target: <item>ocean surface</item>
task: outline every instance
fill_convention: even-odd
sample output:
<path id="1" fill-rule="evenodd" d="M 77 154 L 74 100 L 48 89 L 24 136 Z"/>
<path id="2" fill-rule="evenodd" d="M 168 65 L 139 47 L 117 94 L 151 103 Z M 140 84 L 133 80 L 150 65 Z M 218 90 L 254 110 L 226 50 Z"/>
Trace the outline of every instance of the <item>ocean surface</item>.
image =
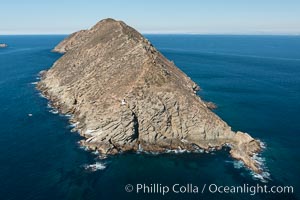
<path id="1" fill-rule="evenodd" d="M 300 82 L 300 36 L 232 36 L 210 35 L 145 35 L 149 40 L 168 58 L 203 88 L 198 94 L 205 100 L 214 102 L 218 107 L 215 112 L 235 130 L 244 131 L 261 140 L 265 145 L 265 149 L 258 158 L 264 167 L 264 176 L 260 177 L 245 169 L 241 163 L 230 158 L 227 150 L 211 153 L 190 154 L 186 153 L 180 154 L 175 153 L 158 155 L 127 153 L 100 160 L 94 154 L 79 147 L 80 136 L 76 133 L 71 132 L 68 117 L 59 115 L 47 105 L 47 100 L 41 96 L 35 88 L 35 83 L 38 79 L 38 72 L 49 68 L 62 55 L 50 52 L 52 48 L 66 36 L 0 36 L 0 43 L 7 43 L 9 47 L 0 50 L 0 196 L 0 200 L 59 199 L 86 199 L 90 200 L 135 199 L 240 199 L 300 199 Z M 203 184 L 214 184 L 228 186 L 265 184 L 269 186 L 293 186 L 295 194 L 212 194 L 207 191 L 196 194 L 187 193 L 181 194 L 144 194 L 128 193 L 124 191 L 125 184 L 151 184 L 156 183 L 169 186 L 177 183 L 183 185 L 190 183 L 197 186 L 201 189 Z M 96 164 L 97 171 L 91 170 L 91 164 Z"/>

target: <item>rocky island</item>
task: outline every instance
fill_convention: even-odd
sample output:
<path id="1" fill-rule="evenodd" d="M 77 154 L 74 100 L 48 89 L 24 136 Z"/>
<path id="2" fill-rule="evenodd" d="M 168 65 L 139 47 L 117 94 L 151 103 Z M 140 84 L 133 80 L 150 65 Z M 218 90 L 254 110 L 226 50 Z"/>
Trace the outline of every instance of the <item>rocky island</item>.
<path id="1" fill-rule="evenodd" d="M 114 154 L 127 151 L 140 151 L 163 152 L 170 150 L 185 150 L 193 152 L 204 150 L 220 149 L 224 146 L 229 146 L 231 157 L 243 161 L 247 167 L 258 173 L 261 171 L 258 163 L 252 157 L 261 150 L 260 142 L 254 139 L 247 133 L 231 131 L 231 127 L 210 110 L 208 105 L 197 95 L 198 85 L 170 61 L 161 54 L 149 41 L 134 29 L 122 22 L 111 19 L 106 19 L 99 22 L 89 30 L 83 30 L 72 34 L 55 47 L 53 51 L 65 54 L 47 71 L 41 72 L 41 80 L 36 87 L 50 100 L 52 105 L 62 113 L 72 115 L 71 122 L 75 124 L 75 129 L 84 138 L 80 143 L 92 150 L 97 150 L 101 154 Z"/>
<path id="2" fill-rule="evenodd" d="M 0 43 L 0 48 L 4 48 L 8 47 L 8 45 L 4 43 Z"/>

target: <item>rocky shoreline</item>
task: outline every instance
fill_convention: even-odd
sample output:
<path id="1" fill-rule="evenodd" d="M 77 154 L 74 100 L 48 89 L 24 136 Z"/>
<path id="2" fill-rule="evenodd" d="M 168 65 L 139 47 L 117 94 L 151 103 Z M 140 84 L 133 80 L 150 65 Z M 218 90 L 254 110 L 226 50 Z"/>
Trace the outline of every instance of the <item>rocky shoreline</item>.
<path id="1" fill-rule="evenodd" d="M 249 134 L 240 132 L 233 132 L 230 127 L 209 109 L 216 106 L 211 103 L 204 102 L 195 92 L 200 88 L 188 77 L 154 48 L 152 44 L 134 29 L 128 26 L 123 22 L 110 19 L 106 19 L 101 21 L 89 30 L 80 31 L 71 35 L 54 48 L 55 52 L 66 53 L 47 71 L 41 72 L 41 80 L 36 86 L 42 93 L 60 113 L 72 115 L 70 123 L 75 124 L 74 130 L 78 131 L 84 139 L 80 143 L 92 150 L 96 150 L 103 155 L 112 155 L 120 152 L 133 151 L 165 152 L 169 150 L 183 150 L 194 152 L 201 150 L 222 149 L 225 145 L 231 148 L 230 153 L 233 158 L 243 161 L 246 166 L 257 173 L 261 172 L 260 166 L 252 156 L 261 151 L 261 146 L 259 141 L 252 138 Z"/>

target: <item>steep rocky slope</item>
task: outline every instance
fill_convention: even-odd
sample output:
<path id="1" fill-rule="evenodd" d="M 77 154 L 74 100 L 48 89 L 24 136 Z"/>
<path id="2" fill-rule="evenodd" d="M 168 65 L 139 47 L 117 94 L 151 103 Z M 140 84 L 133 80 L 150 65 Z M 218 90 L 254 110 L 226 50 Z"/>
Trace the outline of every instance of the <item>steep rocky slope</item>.
<path id="1" fill-rule="evenodd" d="M 101 21 L 89 30 L 80 31 L 71 35 L 55 47 L 54 51 L 65 53 L 49 70 L 42 73 L 41 81 L 37 84 L 38 89 L 51 100 L 52 104 L 63 113 L 72 114 L 71 122 L 76 123 L 76 129 L 85 138 L 81 143 L 91 149 L 96 149 L 102 154 L 115 154 L 122 151 L 139 150 L 158 152 L 163 152 L 170 149 L 185 149 L 191 151 L 197 151 L 201 149 L 221 148 L 225 145 L 230 146 L 232 156 L 243 161 L 247 166 L 256 172 L 260 171 L 259 167 L 252 157 L 254 153 L 261 151 L 260 143 L 247 134 L 240 132 L 234 133 L 230 127 L 215 114 L 208 109 L 206 103 L 195 93 L 199 88 L 192 80 L 154 48 L 151 43 L 135 30 L 128 26 L 124 22 L 111 19 L 106 19 Z"/>

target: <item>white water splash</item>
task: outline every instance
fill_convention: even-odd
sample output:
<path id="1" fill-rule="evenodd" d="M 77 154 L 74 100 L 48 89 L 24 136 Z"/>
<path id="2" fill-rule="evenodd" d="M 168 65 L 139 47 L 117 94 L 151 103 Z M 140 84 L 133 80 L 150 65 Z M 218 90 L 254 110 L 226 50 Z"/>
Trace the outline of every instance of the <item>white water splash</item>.
<path id="1" fill-rule="evenodd" d="M 236 160 L 237 161 L 233 161 L 233 165 L 235 169 L 240 169 L 246 166 L 244 164 L 242 161 Z"/>
<path id="2" fill-rule="evenodd" d="M 99 155 L 99 151 L 97 150 L 95 151 L 93 151 L 92 154 L 97 155 Z"/>
<path id="3" fill-rule="evenodd" d="M 185 149 L 168 149 L 164 152 L 169 153 L 173 153 L 178 154 L 185 153 L 189 153 L 191 152 Z"/>
<path id="4" fill-rule="evenodd" d="M 39 93 L 39 96 L 46 99 L 46 96 L 41 93 Z"/>
<path id="5" fill-rule="evenodd" d="M 58 114 L 58 111 L 54 109 L 51 109 L 49 112 L 53 114 Z"/>
<path id="6" fill-rule="evenodd" d="M 77 123 L 71 123 L 69 126 L 68 124 L 68 128 L 76 128 L 79 123 L 80 122 L 75 122 Z"/>
<path id="7" fill-rule="evenodd" d="M 137 154 L 138 152 L 138 154 L 144 152 L 144 150 L 141 145 L 140 143 L 138 146 Z"/>
<path id="8" fill-rule="evenodd" d="M 84 165 L 84 169 L 90 171 L 94 172 L 100 170 L 104 170 L 106 167 L 103 163 L 97 162 L 96 163 L 88 165 Z"/>
<path id="9" fill-rule="evenodd" d="M 260 170 L 263 171 L 259 174 L 254 172 L 251 172 L 251 174 L 254 180 L 259 180 L 264 183 L 266 183 L 270 180 L 271 180 L 270 174 L 267 167 L 266 166 L 265 162 L 265 158 L 261 157 L 259 154 L 255 154 L 254 153 L 253 158 L 258 165 L 260 166 Z"/>
<path id="10" fill-rule="evenodd" d="M 231 161 L 227 161 L 225 162 L 232 163 L 235 169 L 238 169 L 245 168 L 250 171 L 250 174 L 254 180 L 258 180 L 264 183 L 266 183 L 271 180 L 271 176 L 267 167 L 266 166 L 265 162 L 266 162 L 265 158 L 261 157 L 261 155 L 259 154 L 254 154 L 252 157 L 255 162 L 260 166 L 261 173 L 257 173 L 252 171 L 247 168 L 246 167 L 243 162 L 238 160 Z M 264 143 L 261 141 L 259 141 L 262 149 L 265 149 L 266 147 L 265 143 Z"/>
<path id="11" fill-rule="evenodd" d="M 79 148 L 85 151 L 89 151 L 89 148 L 86 146 L 80 145 Z"/>

